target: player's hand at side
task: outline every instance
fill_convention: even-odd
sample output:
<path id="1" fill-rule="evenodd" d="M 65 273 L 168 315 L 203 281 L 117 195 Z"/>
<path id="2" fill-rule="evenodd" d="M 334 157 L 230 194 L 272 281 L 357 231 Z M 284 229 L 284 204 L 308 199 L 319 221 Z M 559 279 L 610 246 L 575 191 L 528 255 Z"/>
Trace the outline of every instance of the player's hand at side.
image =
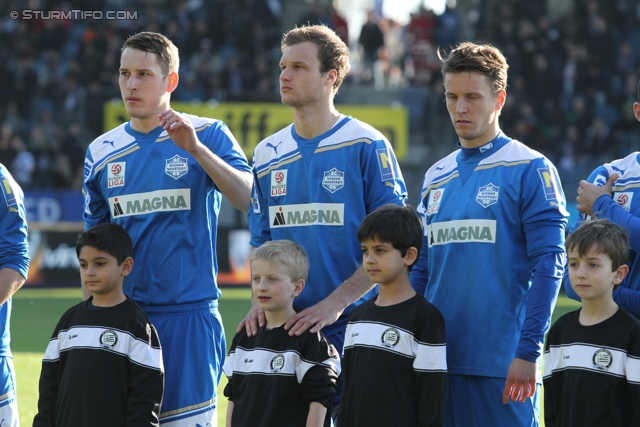
<path id="1" fill-rule="evenodd" d="M 579 211 L 588 215 L 593 215 L 593 206 L 596 200 L 603 194 L 611 195 L 612 191 L 612 186 L 619 176 L 616 174 L 612 174 L 609 178 L 604 186 L 599 186 L 589 183 L 584 180 L 580 181 L 578 191 L 578 195 L 576 198 L 578 211 Z"/>
<path id="2" fill-rule="evenodd" d="M 294 335 L 299 336 L 303 333 L 308 330 L 312 333 L 316 333 L 324 327 L 333 323 L 338 319 L 344 310 L 344 308 L 339 309 L 328 299 L 324 299 L 318 303 L 299 312 L 288 320 L 283 327 L 288 330 L 290 337 Z"/>
<path id="3" fill-rule="evenodd" d="M 168 134 L 177 146 L 190 153 L 194 151 L 199 142 L 194 128 L 190 120 L 186 116 L 182 115 L 171 109 L 170 109 L 163 112 L 158 115 L 159 123 Z"/>
<path id="4" fill-rule="evenodd" d="M 266 319 L 264 311 L 255 304 L 252 298 L 252 306 L 250 310 L 245 317 L 239 324 L 237 328 L 236 333 L 240 333 L 244 327 L 246 328 L 246 332 L 249 337 L 257 335 L 259 327 L 263 327 L 266 323 Z"/>
<path id="5" fill-rule="evenodd" d="M 536 388 L 537 362 L 529 362 L 515 357 L 508 370 L 502 401 L 503 404 L 507 404 L 510 400 L 524 402 L 527 397 L 531 397 L 535 394 Z"/>

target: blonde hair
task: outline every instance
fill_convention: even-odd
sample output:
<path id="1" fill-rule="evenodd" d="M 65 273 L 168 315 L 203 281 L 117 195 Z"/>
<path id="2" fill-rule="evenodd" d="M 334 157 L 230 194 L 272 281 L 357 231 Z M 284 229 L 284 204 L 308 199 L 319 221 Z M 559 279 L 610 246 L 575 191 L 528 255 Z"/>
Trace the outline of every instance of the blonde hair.
<path id="1" fill-rule="evenodd" d="M 287 273 L 294 283 L 301 279 L 306 280 L 309 268 L 309 261 L 306 251 L 301 246 L 290 240 L 275 240 L 266 242 L 252 252 L 250 259 L 251 263 L 257 259 L 263 259 L 275 263 L 281 263 L 286 267 Z"/>

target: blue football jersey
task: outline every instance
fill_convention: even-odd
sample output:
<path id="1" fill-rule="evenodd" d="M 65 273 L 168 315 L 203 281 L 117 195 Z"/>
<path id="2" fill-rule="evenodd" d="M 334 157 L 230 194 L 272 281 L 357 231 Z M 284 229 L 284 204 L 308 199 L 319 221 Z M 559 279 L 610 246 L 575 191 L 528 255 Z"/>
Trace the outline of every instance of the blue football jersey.
<path id="1" fill-rule="evenodd" d="M 252 245 L 256 247 L 269 240 L 290 239 L 303 246 L 309 255 L 310 269 L 306 287 L 293 303 L 296 310 L 301 310 L 321 301 L 353 274 L 362 262 L 362 253 L 357 237 L 358 227 L 366 215 L 381 206 L 389 203 L 403 205 L 406 201 L 406 188 L 391 145 L 381 133 L 370 126 L 350 117 L 341 116 L 335 126 L 325 134 L 308 141 L 297 135 L 293 124 L 264 140 L 256 147 L 253 161 L 254 189 L 248 217 Z M 330 335 L 346 325 L 346 317 L 352 306 L 344 311 L 342 320 L 324 328 L 325 334 Z M 353 304 L 358 305 L 372 296 L 370 292 Z"/>
<path id="2" fill-rule="evenodd" d="M 28 230 L 27 226 L 23 192 L 4 165 L 0 164 L 0 178 L 3 197 L 0 200 L 0 269 L 9 268 L 19 272 L 26 280 L 28 272 L 30 261 L 27 237 Z M 11 297 L 5 303 L 0 306 L 0 356 L 11 356 L 10 343 L 10 333 L 9 329 L 12 303 Z"/>
<path id="3" fill-rule="evenodd" d="M 640 218 L 640 152 L 635 152 L 622 159 L 615 160 L 599 167 L 591 173 L 587 181 L 598 186 L 604 186 L 611 175 L 617 174 L 618 178 L 612 185 L 612 200 L 600 197 L 594 204 L 593 210 L 600 219 L 608 219 L 624 227 L 630 235 L 632 248 L 630 248 L 628 264 L 629 272 L 619 287 L 613 294 L 615 301 L 635 316 L 640 318 L 640 265 L 636 262 L 639 247 L 633 247 L 633 243 L 640 230 L 636 229 L 629 229 L 629 224 L 618 221 L 621 216 L 617 214 L 616 209 L 621 208 L 627 213 Z M 575 299 L 580 299 L 572 289 L 567 275 L 565 279 L 565 287 L 567 295 Z M 571 229 L 572 233 L 587 217 L 581 213 L 579 218 Z"/>
<path id="4" fill-rule="evenodd" d="M 134 265 L 133 270 L 124 283 L 124 292 L 141 305 L 172 305 L 216 299 L 221 295 L 217 285 L 216 233 L 222 194 L 205 171 L 194 158 L 175 144 L 160 126 L 147 134 L 136 131 L 126 123 L 97 138 L 89 146 L 84 164 L 85 229 L 102 222 L 114 222 L 122 226 L 132 236 Z M 219 157 L 238 170 L 251 171 L 250 167 L 239 145 L 225 124 L 217 120 L 186 115 L 191 120 L 200 141 Z"/>
<path id="5" fill-rule="evenodd" d="M 418 262 L 411 274 L 412 285 L 441 311 L 445 319 L 449 373 L 504 378 L 519 346 L 526 316 L 526 301 L 532 283 L 534 258 L 548 254 L 564 252 L 564 231 L 568 215 L 565 208 L 565 200 L 554 165 L 539 153 L 500 133 L 497 138 L 479 148 L 458 150 L 436 163 L 426 172 L 418 208 L 424 227 L 423 248 Z M 560 284 L 562 271 L 560 266 L 545 305 L 533 330 L 527 332 L 529 350 L 535 357 L 541 353 L 544 333 L 549 324 L 552 306 Z"/>

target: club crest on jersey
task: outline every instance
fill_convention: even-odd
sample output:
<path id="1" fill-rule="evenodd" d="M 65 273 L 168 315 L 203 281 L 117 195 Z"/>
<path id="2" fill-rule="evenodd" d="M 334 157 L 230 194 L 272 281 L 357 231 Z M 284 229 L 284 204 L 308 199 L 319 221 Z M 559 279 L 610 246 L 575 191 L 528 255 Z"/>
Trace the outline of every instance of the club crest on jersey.
<path id="1" fill-rule="evenodd" d="M 176 155 L 171 158 L 166 160 L 165 173 L 171 177 L 177 180 L 188 172 L 188 160 L 178 155 Z"/>
<path id="2" fill-rule="evenodd" d="M 277 355 L 271 359 L 270 366 L 271 372 L 280 372 L 284 366 L 285 364 L 285 357 L 282 355 Z"/>
<path id="3" fill-rule="evenodd" d="M 629 212 L 630 210 L 632 200 L 633 196 L 633 192 L 615 192 L 613 195 L 613 200 L 617 202 L 616 203 L 627 211 Z"/>
<path id="4" fill-rule="evenodd" d="M 388 348 L 393 348 L 397 345 L 400 340 L 400 334 L 398 330 L 394 328 L 387 328 L 383 333 L 381 337 L 381 341 L 382 345 Z"/>
<path id="5" fill-rule="evenodd" d="M 608 370 L 612 363 L 613 359 L 611 352 L 606 349 L 599 349 L 594 353 L 592 361 L 593 361 L 594 368 L 601 370 Z"/>
<path id="6" fill-rule="evenodd" d="M 108 183 L 108 188 L 123 187 L 125 184 L 125 174 L 126 162 L 115 162 L 107 164 L 108 176 L 107 175 Z"/>
<path id="7" fill-rule="evenodd" d="M 435 189 L 430 191 L 429 196 L 427 210 L 427 216 L 438 212 L 442 198 L 443 194 L 445 190 L 444 188 L 440 189 Z"/>
<path id="8" fill-rule="evenodd" d="M 498 199 L 499 191 L 499 187 L 494 185 L 491 183 L 481 187 L 480 186 L 476 197 L 476 201 L 485 208 L 497 203 Z"/>
<path id="9" fill-rule="evenodd" d="M 340 171 L 335 168 L 331 168 L 333 169 L 324 172 L 324 176 L 322 182 L 322 186 L 326 189 L 332 193 L 334 193 L 344 187 L 344 172 Z"/>
<path id="10" fill-rule="evenodd" d="M 287 185 L 287 176 L 288 170 L 277 170 L 275 171 L 271 171 L 271 196 L 273 197 L 286 195 Z"/>
<path id="11" fill-rule="evenodd" d="M 112 348 L 117 344 L 118 338 L 116 332 L 112 330 L 108 330 L 106 331 L 105 331 L 100 335 L 99 340 L 100 344 L 105 347 Z"/>

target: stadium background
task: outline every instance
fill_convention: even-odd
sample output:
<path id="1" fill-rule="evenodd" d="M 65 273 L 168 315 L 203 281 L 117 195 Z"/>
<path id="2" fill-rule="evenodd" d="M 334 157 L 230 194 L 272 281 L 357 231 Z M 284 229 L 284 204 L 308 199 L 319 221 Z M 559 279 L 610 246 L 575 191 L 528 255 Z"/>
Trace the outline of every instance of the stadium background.
<path id="1" fill-rule="evenodd" d="M 183 111 L 206 113 L 226 121 L 249 156 L 258 140 L 292 121 L 292 112 L 279 104 L 278 83 L 279 38 L 283 32 L 303 22 L 324 23 L 335 29 L 352 47 L 352 70 L 336 98 L 339 110 L 363 119 L 382 130 L 393 143 L 407 184 L 411 204 L 416 204 L 424 171 L 434 162 L 454 149 L 456 138 L 444 105 L 436 49 L 464 40 L 489 42 L 504 50 L 510 64 L 508 98 L 500 122 L 506 133 L 545 153 L 556 164 L 574 217 L 576 185 L 597 165 L 640 149 L 640 127 L 631 114 L 640 68 L 640 0 L 461 0 L 447 9 L 439 0 L 418 11 L 419 0 L 66 0 L 6 0 L 0 3 L 0 162 L 6 165 L 25 190 L 33 261 L 28 284 L 13 299 L 12 334 L 22 423 L 27 426 L 35 413 L 40 362 L 46 342 L 59 316 L 80 298 L 74 242 L 82 224 L 82 164 L 87 145 L 105 131 L 127 119 L 120 101 L 117 81 L 120 46 L 127 36 L 142 30 L 160 31 L 170 37 L 181 50 L 180 84 L 171 105 Z M 218 246 L 222 284 L 246 283 L 247 219 L 224 201 Z M 221 306 L 229 338 L 248 306 L 248 289 L 225 289 Z M 75 11 L 125 11 L 131 19 L 118 20 L 68 19 L 61 15 Z M 561 295 L 553 319 L 577 305 Z M 363 31 L 368 9 L 375 12 Z"/>
<path id="2" fill-rule="evenodd" d="M 291 110 L 279 104 L 278 81 L 279 40 L 283 32 L 301 22 L 323 23 L 335 29 L 352 49 L 352 70 L 336 97 L 337 108 L 381 129 L 393 143 L 409 190 L 410 203 L 416 205 L 423 174 L 432 163 L 454 149 L 456 138 L 445 107 L 436 51 L 464 39 L 492 43 L 504 51 L 510 64 L 508 98 L 500 120 L 503 131 L 545 154 L 557 165 L 573 216 L 575 189 L 595 166 L 639 149 L 640 127 L 632 115 L 640 64 L 640 0 L 566 0 L 463 0 L 445 5 L 437 1 L 418 7 L 421 0 L 306 0 L 66 0 L 11 0 L 0 3 L 0 158 L 25 190 L 33 262 L 27 287 L 77 285 L 77 263 L 73 245 L 82 220 L 82 167 L 85 149 L 94 138 L 128 118 L 119 99 L 118 79 L 119 49 L 127 36 L 143 30 L 163 32 L 177 44 L 181 53 L 180 84 L 172 99 L 174 109 L 224 119 L 250 158 L 257 141 L 293 121 Z M 248 283 L 246 218 L 224 201 L 218 246 L 222 285 Z M 110 10 L 122 19 L 95 19 Z"/>

